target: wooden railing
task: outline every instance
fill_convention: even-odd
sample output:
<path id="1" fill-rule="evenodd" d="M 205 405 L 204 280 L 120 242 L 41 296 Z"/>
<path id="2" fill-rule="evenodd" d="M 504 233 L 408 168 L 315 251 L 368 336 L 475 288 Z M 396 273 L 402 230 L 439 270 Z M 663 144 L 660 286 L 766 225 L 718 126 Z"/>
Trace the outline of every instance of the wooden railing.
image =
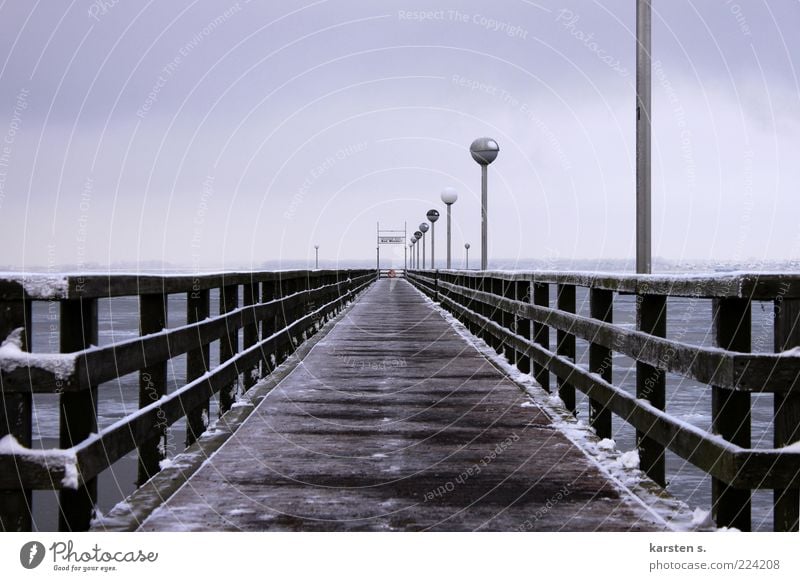
<path id="1" fill-rule="evenodd" d="M 233 406 L 237 384 L 245 391 L 283 362 L 304 339 L 378 278 L 376 270 L 319 270 L 220 274 L 196 276 L 52 276 L 46 275 L 0 276 L 0 338 L 6 339 L 0 353 L 0 529 L 7 531 L 30 530 L 32 522 L 32 489 L 59 489 L 59 530 L 88 530 L 97 501 L 97 475 L 137 448 L 139 485 L 159 471 L 168 427 L 185 416 L 186 422 L 185 446 L 191 445 L 206 428 L 211 397 L 217 394 L 220 416 Z M 98 298 L 138 296 L 140 337 L 98 348 Z M 139 372 L 139 410 L 98 432 L 97 411 L 98 385 L 134 372 Z M 36 393 L 60 393 L 60 447 L 56 450 L 32 450 L 32 395 Z M 61 355 L 36 353 L 31 344 L 32 302 L 58 301 Z M 186 354 L 186 385 L 167 394 L 167 366 L 170 359 Z M 186 298 L 186 325 L 167 328 L 167 297 L 180 294 Z M 219 365 L 209 370 L 210 345 L 219 340 Z M 211 289 L 219 290 L 219 316 L 210 316 Z"/>
<path id="2" fill-rule="evenodd" d="M 717 525 L 751 530 L 751 489 L 774 489 L 774 530 L 797 531 L 800 498 L 800 351 L 790 351 L 800 344 L 800 275 L 731 274 L 700 277 L 533 272 L 427 271 L 415 270 L 406 274 L 408 280 L 454 315 L 523 372 L 530 373 L 545 390 L 556 389 L 568 410 L 576 411 L 576 389 L 589 397 L 589 421 L 599 438 L 612 438 L 612 413 L 635 428 L 641 468 L 655 483 L 666 486 L 665 448 L 711 475 L 712 513 Z M 716 347 L 705 347 L 667 339 L 667 297 L 687 297 L 712 300 L 712 318 L 707 324 L 713 331 Z M 711 391 L 711 432 L 692 426 L 666 411 L 666 372 L 704 383 Z M 753 393 L 774 393 L 773 449 L 751 448 L 751 397 Z M 751 353 L 751 310 L 754 300 L 772 303 L 775 326 L 769 352 Z M 612 383 L 612 353 L 622 354 L 636 360 L 636 394 L 631 393 Z M 636 296 L 636 329 L 626 328 L 612 323 L 614 296 L 627 294 Z M 588 288 L 589 316 L 576 315 L 576 287 Z M 588 369 L 576 364 L 576 337 L 589 343 Z M 557 330 L 556 345 L 550 346 L 550 327 Z M 557 384 L 551 387 L 551 373 Z"/>

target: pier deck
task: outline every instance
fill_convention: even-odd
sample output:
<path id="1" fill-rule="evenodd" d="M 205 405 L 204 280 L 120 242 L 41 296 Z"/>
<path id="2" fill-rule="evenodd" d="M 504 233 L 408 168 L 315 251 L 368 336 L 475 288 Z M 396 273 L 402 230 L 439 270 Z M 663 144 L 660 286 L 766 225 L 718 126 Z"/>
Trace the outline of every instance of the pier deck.
<path id="1" fill-rule="evenodd" d="M 142 523 L 140 530 L 237 530 L 374 531 L 659 530 L 664 527 L 562 434 L 520 388 L 455 331 L 423 296 L 405 280 L 383 279 L 375 283 L 287 377 L 262 402 L 230 439 L 171 497 Z"/>

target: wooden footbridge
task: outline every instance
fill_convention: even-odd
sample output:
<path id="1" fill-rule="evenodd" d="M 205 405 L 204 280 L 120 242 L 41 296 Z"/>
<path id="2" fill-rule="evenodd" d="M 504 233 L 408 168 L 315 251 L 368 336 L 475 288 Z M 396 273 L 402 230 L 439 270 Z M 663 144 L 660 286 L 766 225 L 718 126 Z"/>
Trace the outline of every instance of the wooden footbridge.
<path id="1" fill-rule="evenodd" d="M 636 428 L 640 465 L 652 490 L 665 485 L 665 450 L 671 451 L 712 475 L 713 512 L 717 525 L 751 529 L 751 489 L 774 489 L 774 529 L 797 530 L 800 478 L 800 396 L 800 357 L 789 349 L 800 344 L 800 276 L 740 274 L 692 278 L 535 272 L 411 271 L 402 278 L 379 278 L 376 270 L 233 273 L 203 276 L 7 276 L 0 281 L 1 393 L 0 439 L 0 519 L 4 530 L 26 530 L 32 527 L 32 489 L 59 490 L 59 527 L 63 530 L 336 530 L 365 531 L 472 530 L 666 530 L 671 517 L 649 505 L 657 495 L 638 497 L 560 430 L 549 413 L 443 316 L 442 307 L 524 373 L 531 373 L 542 389 L 559 395 L 566 415 L 575 410 L 577 390 L 589 396 L 591 425 L 598 439 L 611 437 L 612 415 Z M 667 338 L 668 298 L 683 296 L 712 302 L 715 348 L 691 345 Z M 712 392 L 712 430 L 707 432 L 676 419 L 665 408 L 665 378 L 668 371 L 707 385 Z M 141 337 L 97 347 L 97 304 L 102 298 L 138 296 Z M 135 449 L 139 453 L 138 489 L 107 516 L 94 520 L 98 475 Z M 138 371 L 141 409 L 110 426 L 97 426 L 97 406 L 105 382 Z M 30 450 L 33 394 L 59 393 L 61 446 L 55 450 Z M 46 300 L 58 305 L 61 354 L 41 354 L 31 342 L 31 303 Z M 750 392 L 774 393 L 773 448 L 753 448 L 750 441 Z M 751 307 L 761 301 L 771 303 L 775 315 L 770 346 L 751 353 Z M 613 352 L 637 360 L 637 393 L 629 393 L 612 382 Z M 613 324 L 614 295 L 637 295 L 637 329 Z M 164 459 L 168 427 L 186 418 L 185 452 Z M 186 356 L 186 384 L 168 393 L 167 363 Z M 185 296 L 186 322 L 168 326 L 168 296 Z M 576 313 L 576 288 L 588 289 L 589 315 Z M 589 368 L 576 363 L 576 341 L 589 343 Z M 211 398 L 217 398 L 220 418 L 207 427 Z M 220 364 L 210 369 L 210 347 L 218 348 Z M 220 313 L 211 317 L 212 291 Z"/>

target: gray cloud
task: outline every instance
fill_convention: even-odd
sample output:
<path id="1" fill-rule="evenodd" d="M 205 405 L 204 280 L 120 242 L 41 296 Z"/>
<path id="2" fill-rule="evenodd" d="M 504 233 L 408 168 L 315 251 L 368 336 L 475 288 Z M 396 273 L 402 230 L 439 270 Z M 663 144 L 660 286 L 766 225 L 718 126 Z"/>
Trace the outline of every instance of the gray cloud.
<path id="1" fill-rule="evenodd" d="M 374 250 L 374 223 L 416 226 L 446 184 L 458 187 L 456 247 L 479 240 L 478 169 L 465 150 L 474 137 L 488 133 L 501 143 L 501 156 L 491 168 L 491 255 L 504 258 L 625 257 L 633 255 L 634 153 L 634 5 L 631 1 L 451 2 L 184 2 L 84 1 L 61 7 L 10 0 L 0 10 L 0 141 L 15 133 L 0 161 L 0 262 L 16 267 L 149 260 L 207 267 L 309 258 L 318 242 L 329 259 L 370 259 Z M 794 59 L 800 41 L 790 28 L 800 14 L 798 2 L 655 1 L 654 253 L 671 258 L 797 258 L 796 219 L 798 88 Z"/>

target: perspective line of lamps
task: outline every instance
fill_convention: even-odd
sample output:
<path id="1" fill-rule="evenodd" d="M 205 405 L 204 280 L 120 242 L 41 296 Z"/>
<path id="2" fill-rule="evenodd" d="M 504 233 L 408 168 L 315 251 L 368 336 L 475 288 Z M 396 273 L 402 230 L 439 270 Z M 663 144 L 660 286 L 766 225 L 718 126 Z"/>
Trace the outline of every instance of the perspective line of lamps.
<path id="1" fill-rule="evenodd" d="M 499 146 L 496 140 L 488 137 L 475 139 L 470 146 L 470 153 L 472 157 L 481 167 L 481 270 L 487 270 L 488 264 L 488 167 L 497 157 L 499 150 Z M 430 209 L 426 214 L 426 221 L 421 223 L 410 239 L 409 247 L 411 259 L 411 269 L 427 268 L 425 235 L 430 229 L 430 268 L 436 268 L 435 255 L 435 224 L 441 216 L 437 209 Z M 452 207 L 459 197 L 457 191 L 451 187 L 445 187 L 441 193 L 441 200 L 446 206 L 447 225 L 446 264 L 447 269 L 452 269 Z M 470 244 L 466 242 L 464 246 L 466 254 L 465 268 L 469 269 L 469 254 Z"/>

